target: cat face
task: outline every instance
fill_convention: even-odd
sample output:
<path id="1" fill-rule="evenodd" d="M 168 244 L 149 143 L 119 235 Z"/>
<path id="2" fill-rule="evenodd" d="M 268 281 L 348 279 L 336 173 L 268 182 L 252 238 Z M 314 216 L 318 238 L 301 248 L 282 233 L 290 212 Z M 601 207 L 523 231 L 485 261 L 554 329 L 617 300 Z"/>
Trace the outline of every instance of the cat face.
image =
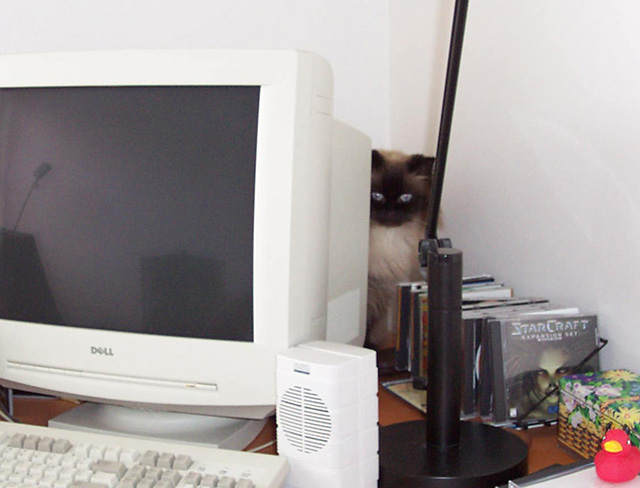
<path id="1" fill-rule="evenodd" d="M 371 219 L 379 224 L 387 226 L 398 226 L 416 219 L 425 219 L 428 205 L 431 177 L 434 159 L 420 155 L 405 155 L 401 153 L 373 150 L 372 155 L 371 205 Z"/>

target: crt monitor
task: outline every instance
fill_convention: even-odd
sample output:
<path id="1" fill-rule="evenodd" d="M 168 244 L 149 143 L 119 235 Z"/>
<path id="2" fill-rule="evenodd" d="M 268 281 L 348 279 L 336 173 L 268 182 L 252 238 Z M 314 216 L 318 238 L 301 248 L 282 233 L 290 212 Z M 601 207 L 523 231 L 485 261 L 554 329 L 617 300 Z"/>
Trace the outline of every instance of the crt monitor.
<path id="1" fill-rule="evenodd" d="M 276 354 L 306 341 L 324 339 L 361 345 L 364 340 L 370 155 L 369 139 L 332 117 L 332 76 L 327 62 L 314 54 L 292 51 L 126 51 L 9 55 L 0 57 L 0 382 L 3 386 L 87 400 L 91 422 L 120 423 L 131 414 L 131 423 L 161 425 L 162 421 L 140 422 L 138 417 L 186 415 L 197 433 L 207 431 L 200 423 L 222 416 L 247 435 L 222 446 L 241 447 L 256 433 L 261 421 L 274 411 Z"/>

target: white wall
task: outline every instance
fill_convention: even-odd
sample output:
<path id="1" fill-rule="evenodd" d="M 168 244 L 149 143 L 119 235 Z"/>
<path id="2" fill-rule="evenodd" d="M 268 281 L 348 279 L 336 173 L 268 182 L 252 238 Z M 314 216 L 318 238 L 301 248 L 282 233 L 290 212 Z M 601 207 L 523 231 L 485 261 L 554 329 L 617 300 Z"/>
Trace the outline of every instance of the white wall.
<path id="1" fill-rule="evenodd" d="M 144 48 L 292 48 L 313 51 L 327 58 L 333 67 L 335 83 L 335 113 L 340 119 L 369 134 L 378 146 L 389 145 L 388 0 L 125 0 L 0 0 L 0 53 L 12 53 L 66 50 Z"/>
<path id="2" fill-rule="evenodd" d="M 438 133 L 452 20 L 454 0 L 391 0 L 389 15 L 390 34 L 389 38 L 390 54 L 389 64 L 390 76 L 390 148 L 412 153 L 422 153 L 435 156 Z"/>
<path id="3" fill-rule="evenodd" d="M 637 27 L 640 5 L 636 0 L 603 1 L 599 0 L 486 0 L 470 3 L 457 103 L 445 184 L 443 205 L 447 234 L 465 253 L 468 272 L 491 271 L 515 287 L 519 295 L 545 295 L 560 304 L 577 305 L 600 316 L 601 334 L 611 342 L 603 353 L 604 367 L 626 367 L 640 372 L 638 321 L 640 300 L 640 31 Z"/>

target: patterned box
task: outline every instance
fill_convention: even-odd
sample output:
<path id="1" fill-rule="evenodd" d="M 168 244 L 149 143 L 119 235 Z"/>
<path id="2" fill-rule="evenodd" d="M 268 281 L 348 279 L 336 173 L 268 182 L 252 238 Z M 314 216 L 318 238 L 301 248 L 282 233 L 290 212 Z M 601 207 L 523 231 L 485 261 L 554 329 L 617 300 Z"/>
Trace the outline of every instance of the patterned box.
<path id="1" fill-rule="evenodd" d="M 559 380 L 560 396 L 558 429 L 559 443 L 573 452 L 585 458 L 593 458 L 601 448 L 600 443 L 608 427 L 621 428 L 626 425 L 632 431 L 631 440 L 633 444 L 640 447 L 640 375 L 628 370 L 614 370 L 568 375 Z"/>

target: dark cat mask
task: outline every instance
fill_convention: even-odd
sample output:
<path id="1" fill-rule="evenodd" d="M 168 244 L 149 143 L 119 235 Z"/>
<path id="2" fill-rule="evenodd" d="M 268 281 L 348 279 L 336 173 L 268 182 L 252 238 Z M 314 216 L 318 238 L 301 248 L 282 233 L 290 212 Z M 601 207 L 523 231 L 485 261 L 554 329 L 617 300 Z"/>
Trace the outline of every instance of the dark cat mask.
<path id="1" fill-rule="evenodd" d="M 398 226 L 416 219 L 424 220 L 428 206 L 428 199 L 434 163 L 434 158 L 417 154 L 404 156 L 397 153 L 389 153 L 373 150 L 372 155 L 371 217 L 373 221 L 385 226 Z"/>

